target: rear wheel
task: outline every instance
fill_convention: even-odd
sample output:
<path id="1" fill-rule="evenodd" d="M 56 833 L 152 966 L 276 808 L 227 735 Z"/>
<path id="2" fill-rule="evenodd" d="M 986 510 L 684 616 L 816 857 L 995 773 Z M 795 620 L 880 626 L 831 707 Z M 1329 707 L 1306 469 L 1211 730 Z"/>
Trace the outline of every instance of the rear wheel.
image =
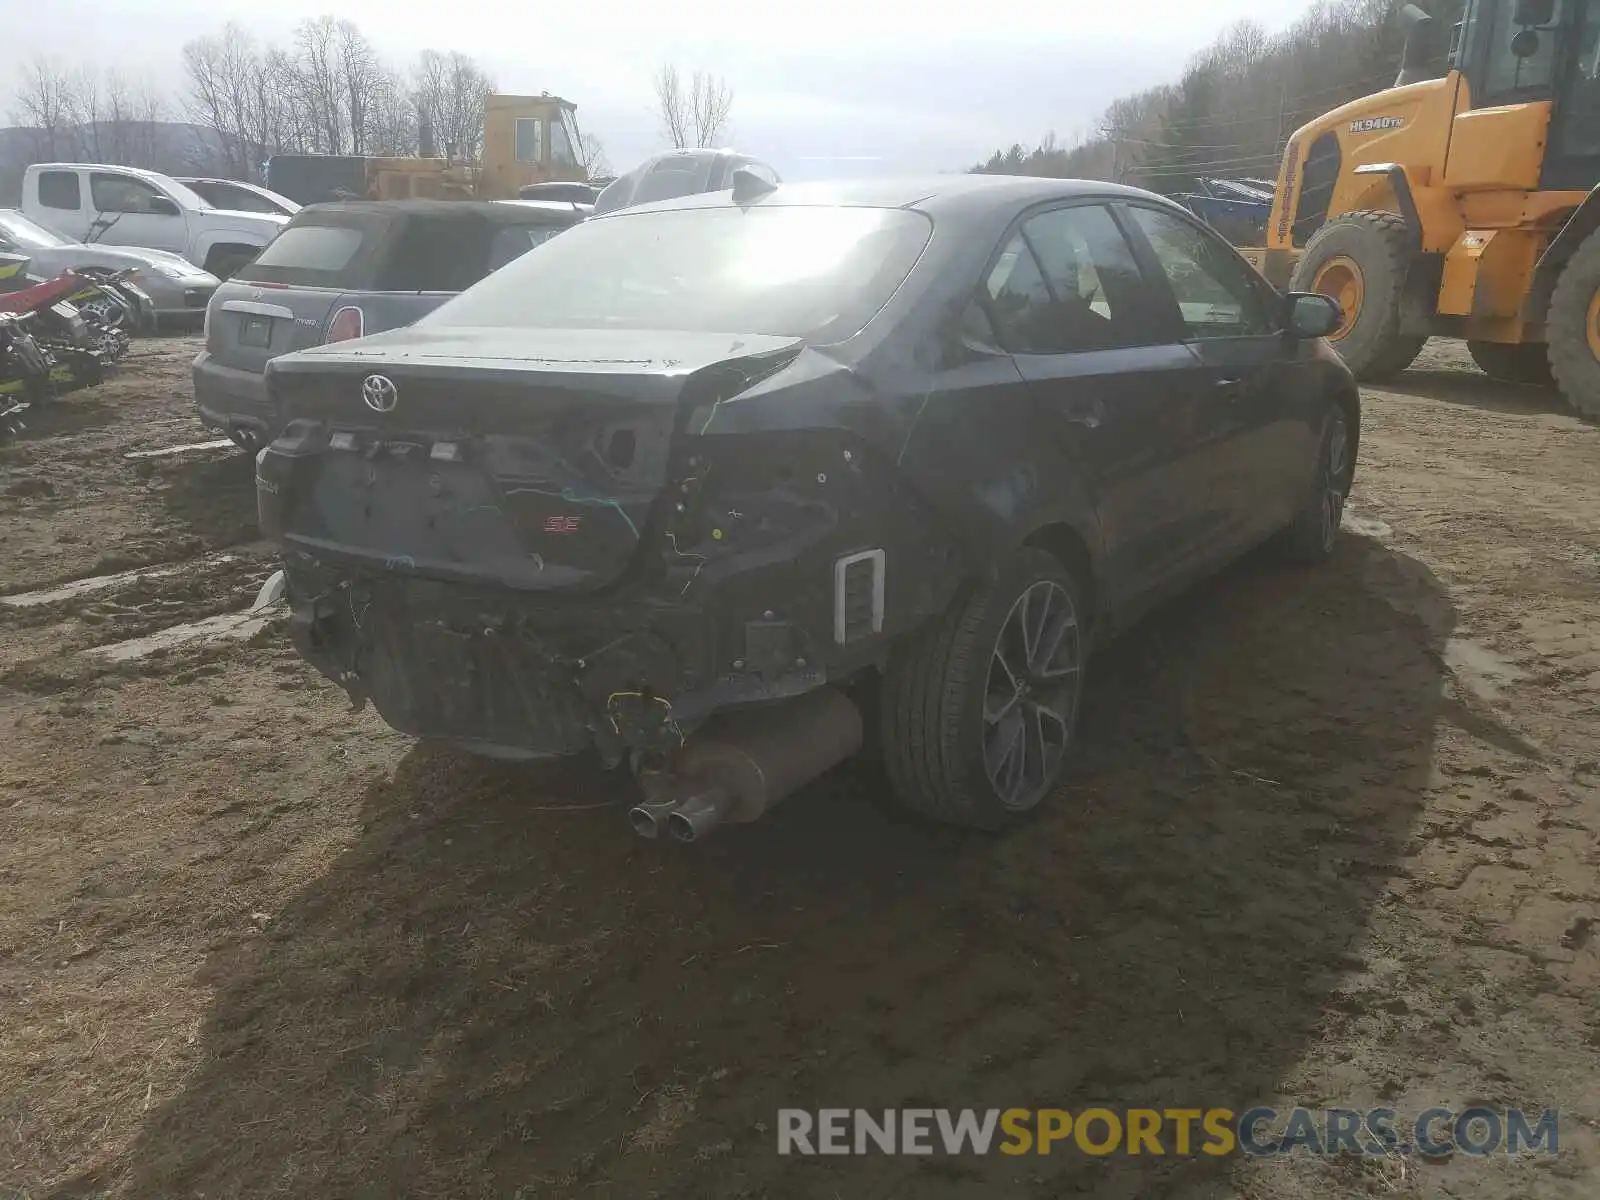
<path id="1" fill-rule="evenodd" d="M 1553 293 L 1546 322 L 1549 361 L 1554 377 L 1568 404 L 1588 418 L 1600 420 L 1600 230 L 1590 234 L 1563 269 Z"/>
<path id="2" fill-rule="evenodd" d="M 989 830 L 999 830 L 1024 821 L 1059 784 L 1074 740 L 1087 644 L 1080 585 L 1054 555 L 1028 547 L 1010 561 L 995 580 L 977 586 L 930 627 L 896 647 L 882 681 L 880 704 L 883 760 L 895 792 L 906 807 L 935 820 Z"/>
<path id="3" fill-rule="evenodd" d="M 1414 257 L 1410 232 L 1400 216 L 1381 212 L 1352 212 L 1332 220 L 1314 235 L 1297 263 L 1291 282 L 1291 290 L 1322 293 L 1338 301 L 1344 318 L 1329 340 L 1356 376 L 1363 381 L 1383 380 L 1405 369 L 1415 359 L 1427 337 L 1401 332 L 1402 309 L 1409 269 Z"/>
<path id="4" fill-rule="evenodd" d="M 1527 343 L 1513 344 L 1478 341 L 1468 341 L 1467 346 L 1473 360 L 1484 373 L 1497 381 L 1538 386 L 1552 386 L 1554 381 L 1546 346 L 1542 343 Z"/>

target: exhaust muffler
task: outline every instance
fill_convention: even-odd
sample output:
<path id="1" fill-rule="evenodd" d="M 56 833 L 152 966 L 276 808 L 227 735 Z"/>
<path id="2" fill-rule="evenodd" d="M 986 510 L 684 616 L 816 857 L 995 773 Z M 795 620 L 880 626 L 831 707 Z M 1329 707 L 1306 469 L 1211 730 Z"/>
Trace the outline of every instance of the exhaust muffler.
<path id="1" fill-rule="evenodd" d="M 699 841 L 724 823 L 754 822 L 789 795 L 861 749 L 864 733 L 862 715 L 852 699 L 833 688 L 822 688 L 784 703 L 722 715 L 686 743 L 670 776 L 652 776 L 645 781 L 648 799 L 629 812 L 634 831 L 652 839 L 665 834 L 682 843 Z"/>

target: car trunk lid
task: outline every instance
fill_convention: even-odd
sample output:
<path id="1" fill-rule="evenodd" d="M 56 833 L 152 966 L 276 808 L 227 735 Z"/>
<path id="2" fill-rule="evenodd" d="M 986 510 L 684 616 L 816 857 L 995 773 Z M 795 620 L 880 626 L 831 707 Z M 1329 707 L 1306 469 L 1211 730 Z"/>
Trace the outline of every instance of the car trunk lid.
<path id="1" fill-rule="evenodd" d="M 263 530 L 290 548 L 396 572 L 480 581 L 539 591 L 587 590 L 613 583 L 625 572 L 670 500 L 674 442 L 689 406 L 735 393 L 793 359 L 803 346 L 798 338 L 697 333 L 572 330 L 427 330 L 414 328 L 275 362 L 268 377 L 290 423 L 261 459 L 258 482 Z"/>

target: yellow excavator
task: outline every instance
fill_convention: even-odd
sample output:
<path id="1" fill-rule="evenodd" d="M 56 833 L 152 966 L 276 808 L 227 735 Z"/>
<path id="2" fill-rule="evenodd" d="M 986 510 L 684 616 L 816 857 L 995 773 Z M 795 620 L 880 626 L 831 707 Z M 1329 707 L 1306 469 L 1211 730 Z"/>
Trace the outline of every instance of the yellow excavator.
<path id="1" fill-rule="evenodd" d="M 485 99 L 482 153 L 476 162 L 452 162 L 437 156 L 386 157 L 280 154 L 268 160 L 266 175 L 268 186 L 301 204 L 340 199 L 514 199 L 522 188 L 541 183 L 587 181 L 588 172 L 581 162 L 575 103 L 547 93 L 538 96 L 491 93 Z"/>
<path id="2" fill-rule="evenodd" d="M 1454 30 L 1445 77 L 1428 79 L 1432 18 L 1412 4 L 1401 10 L 1407 29 L 1402 67 L 1395 87 L 1339 107 L 1297 130 L 1285 146 L 1264 246 L 1245 253 L 1277 285 L 1334 296 L 1345 314 L 1333 342 L 1360 379 L 1381 380 L 1408 368 L 1429 336 L 1464 338 L 1477 365 L 1499 381 L 1558 386 L 1570 406 L 1593 419 L 1600 414 L 1600 0 L 1469 0 Z"/>

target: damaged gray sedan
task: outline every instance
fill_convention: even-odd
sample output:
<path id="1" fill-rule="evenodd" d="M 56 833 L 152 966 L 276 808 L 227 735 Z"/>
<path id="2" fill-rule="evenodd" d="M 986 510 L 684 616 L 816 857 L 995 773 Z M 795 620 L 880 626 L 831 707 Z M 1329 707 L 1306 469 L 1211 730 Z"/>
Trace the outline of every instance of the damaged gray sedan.
<path id="1" fill-rule="evenodd" d="M 745 822 L 859 748 L 872 722 L 896 793 L 909 808 L 941 820 L 995 830 L 1027 818 L 1058 784 L 1072 743 L 1090 647 L 1156 602 L 1266 541 L 1302 563 L 1331 554 L 1354 468 L 1361 410 L 1351 375 L 1322 339 L 1339 317 L 1325 297 L 1278 294 L 1224 242 L 1178 207 L 1142 191 L 1074 181 L 954 176 L 912 183 L 784 185 L 741 171 L 730 191 L 663 202 L 591 220 L 540 246 L 408 328 L 286 355 L 271 362 L 267 383 L 288 424 L 257 460 L 262 528 L 282 547 L 294 645 L 322 672 L 400 731 L 502 758 L 599 753 L 611 766 L 628 761 L 643 787 L 634 830 L 692 842 L 724 822 Z"/>

